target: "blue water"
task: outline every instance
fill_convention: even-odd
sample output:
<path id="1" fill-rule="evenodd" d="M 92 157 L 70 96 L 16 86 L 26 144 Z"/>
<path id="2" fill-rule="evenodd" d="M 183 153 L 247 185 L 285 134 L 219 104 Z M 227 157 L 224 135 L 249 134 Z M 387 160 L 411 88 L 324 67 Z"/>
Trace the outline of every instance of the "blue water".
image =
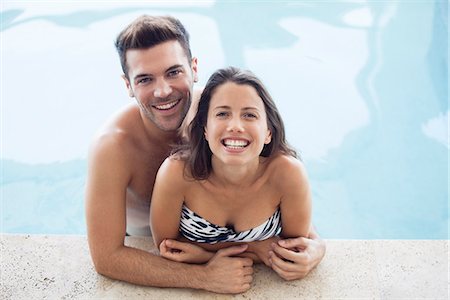
<path id="1" fill-rule="evenodd" d="M 233 65 L 253 70 L 268 86 L 286 123 L 288 139 L 301 153 L 308 170 L 313 192 L 314 224 L 324 238 L 389 239 L 448 239 L 448 169 L 449 165 L 448 104 L 448 1 L 355 1 L 351 2 L 305 1 L 261 2 L 255 1 L 231 2 L 219 1 L 124 4 L 101 1 L 77 4 L 73 2 L 52 3 L 35 1 L 18 3 L 3 1 L 1 7 L 1 233 L 85 234 L 84 211 L 84 190 L 89 142 L 97 128 L 116 110 L 130 101 L 120 77 L 121 72 L 118 58 L 113 46 L 114 37 L 124 26 L 141 14 L 173 15 L 180 18 L 190 32 L 193 54 L 199 58 L 200 86 L 204 85 L 210 74 L 217 68 Z"/>

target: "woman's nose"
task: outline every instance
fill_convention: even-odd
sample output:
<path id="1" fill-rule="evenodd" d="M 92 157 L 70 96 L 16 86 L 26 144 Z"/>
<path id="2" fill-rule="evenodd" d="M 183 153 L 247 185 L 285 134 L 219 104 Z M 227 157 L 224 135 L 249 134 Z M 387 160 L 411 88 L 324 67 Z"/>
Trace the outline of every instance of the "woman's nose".
<path id="1" fill-rule="evenodd" d="M 237 132 L 241 132 L 243 131 L 242 120 L 238 117 L 232 117 L 229 121 L 228 126 L 228 130 L 230 131 Z"/>

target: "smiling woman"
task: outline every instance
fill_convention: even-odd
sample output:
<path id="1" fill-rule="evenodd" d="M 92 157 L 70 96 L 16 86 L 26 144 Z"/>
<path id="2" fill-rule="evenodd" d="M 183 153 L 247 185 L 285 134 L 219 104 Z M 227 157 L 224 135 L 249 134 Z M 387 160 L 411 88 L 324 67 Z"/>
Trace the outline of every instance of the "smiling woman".
<path id="1" fill-rule="evenodd" d="M 170 260 L 179 249 L 167 247 L 166 239 L 176 239 L 187 240 L 206 250 L 190 255 L 186 254 L 181 261 L 186 262 L 204 263 L 209 261 L 217 250 L 228 247 L 234 242 L 249 243 L 248 251 L 244 255 L 265 263 L 277 270 L 277 258 L 270 254 L 271 244 L 280 238 L 309 237 L 311 225 L 311 193 L 305 169 L 285 140 L 284 125 L 273 100 L 260 80 L 250 72 L 231 67 L 215 72 L 209 79 L 201 96 L 196 113 L 188 129 L 188 143 L 175 150 L 175 154 L 165 160 L 158 172 L 153 193 L 150 213 L 152 236 L 162 255 Z M 284 249 L 288 254 L 285 259 L 296 252 L 292 249 Z"/>
<path id="2" fill-rule="evenodd" d="M 217 87 L 211 100 L 204 132 L 205 138 L 214 156 L 212 163 L 214 165 L 217 159 L 221 160 L 224 164 L 233 165 L 242 163 L 239 158 L 243 159 L 246 156 L 240 155 L 229 156 L 231 154 L 245 154 L 251 156 L 259 156 L 263 149 L 263 147 L 271 142 L 271 132 L 268 128 L 268 124 L 264 104 L 255 89 L 249 85 L 238 84 L 231 82 Z M 224 151 L 224 157 L 221 156 L 221 151 Z M 239 160 L 233 163 L 234 158 Z"/>
<path id="3" fill-rule="evenodd" d="M 112 44 L 118 32 L 127 24 L 141 14 L 177 16 L 191 33 L 192 52 L 198 59 L 198 88 L 204 86 L 210 74 L 222 66 L 233 65 L 252 70 L 266 82 L 285 122 L 287 138 L 300 153 L 309 173 L 314 202 L 313 221 L 321 236 L 326 238 L 379 239 L 447 239 L 448 233 L 448 54 L 448 10 L 446 1 L 351 1 L 335 3 L 290 1 L 257 3 L 251 2 L 202 1 L 180 4 L 153 2 L 134 4 L 116 2 L 108 4 L 64 1 L 48 5 L 44 3 L 7 1 L 2 3 L 1 150 L 1 167 L 2 231 L 9 233 L 34 233 L 85 234 L 84 197 L 88 145 L 95 131 L 109 116 L 129 102 L 120 75 L 123 71 Z M 157 75 L 161 94 L 155 96 L 144 86 L 140 91 L 136 82 L 130 82 L 130 89 L 142 102 L 150 117 L 162 115 L 161 125 L 171 127 L 180 120 L 170 117 L 173 110 L 185 111 L 190 91 L 180 89 L 176 98 L 164 98 L 165 83 L 178 72 L 192 72 L 193 60 L 172 62 L 175 68 L 157 74 L 148 69 L 132 75 L 144 74 L 143 84 Z M 227 139 L 228 148 L 244 146 L 243 141 Z M 32 76 L 32 80 L 24 80 L 24 71 Z"/>

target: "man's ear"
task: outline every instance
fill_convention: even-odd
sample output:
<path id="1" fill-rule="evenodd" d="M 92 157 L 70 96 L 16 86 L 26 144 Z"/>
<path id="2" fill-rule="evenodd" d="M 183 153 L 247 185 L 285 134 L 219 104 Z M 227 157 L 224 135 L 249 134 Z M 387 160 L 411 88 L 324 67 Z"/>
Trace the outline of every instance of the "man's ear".
<path id="1" fill-rule="evenodd" d="M 194 82 L 198 82 L 198 61 L 196 57 L 193 57 L 191 63 L 191 67 L 193 74 L 193 78 Z"/>
<path id="2" fill-rule="evenodd" d="M 126 87 L 128 91 L 129 97 L 133 98 L 134 96 L 134 95 L 130 82 L 127 77 L 123 74 L 121 76 L 124 81 L 126 85 Z"/>

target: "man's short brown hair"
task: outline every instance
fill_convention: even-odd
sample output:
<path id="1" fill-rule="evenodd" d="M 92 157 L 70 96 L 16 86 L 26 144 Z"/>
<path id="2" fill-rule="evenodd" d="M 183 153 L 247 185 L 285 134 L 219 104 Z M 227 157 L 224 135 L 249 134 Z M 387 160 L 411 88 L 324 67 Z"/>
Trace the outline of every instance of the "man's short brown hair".
<path id="1" fill-rule="evenodd" d="M 167 41 L 174 40 L 178 41 L 184 50 L 190 66 L 192 57 L 189 42 L 189 35 L 185 28 L 179 20 L 170 16 L 152 16 L 144 15 L 139 17 L 126 27 L 118 36 L 116 40 L 115 45 L 119 55 L 122 68 L 124 74 L 128 79 L 128 68 L 126 60 L 126 51 L 130 49 L 146 49 L 157 45 Z"/>

